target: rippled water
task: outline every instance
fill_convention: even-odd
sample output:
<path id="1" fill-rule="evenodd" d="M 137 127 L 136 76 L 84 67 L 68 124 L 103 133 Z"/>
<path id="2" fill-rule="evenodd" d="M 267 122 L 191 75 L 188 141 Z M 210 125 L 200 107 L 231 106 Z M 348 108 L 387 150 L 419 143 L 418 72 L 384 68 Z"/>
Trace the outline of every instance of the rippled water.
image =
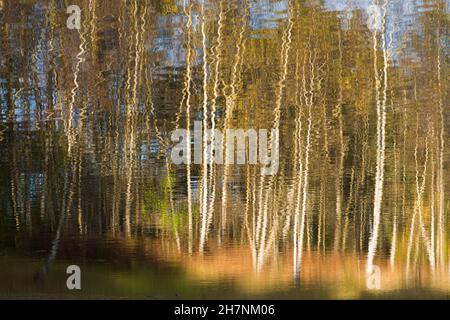
<path id="1" fill-rule="evenodd" d="M 0 297 L 53 298 L 353 298 L 447 298 L 450 292 L 449 165 L 450 114 L 448 101 L 449 11 L 448 0 L 363 0 L 343 1 L 245 0 L 213 1 L 151 0 L 133 1 L 73 0 L 81 9 L 81 30 L 66 27 L 68 15 L 63 1 L 0 1 Z M 193 129 L 195 120 L 223 131 L 230 128 L 279 129 L 279 167 L 276 175 L 261 175 L 261 165 L 173 164 L 171 134 L 174 129 Z M 82 269 L 82 291 L 66 289 L 66 266 L 76 264 Z"/>

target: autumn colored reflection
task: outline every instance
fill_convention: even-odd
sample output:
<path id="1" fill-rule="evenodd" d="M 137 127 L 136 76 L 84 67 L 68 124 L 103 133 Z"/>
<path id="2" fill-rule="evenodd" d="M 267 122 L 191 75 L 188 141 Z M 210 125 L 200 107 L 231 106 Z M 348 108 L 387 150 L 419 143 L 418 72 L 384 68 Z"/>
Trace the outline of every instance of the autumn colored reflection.
<path id="1" fill-rule="evenodd" d="M 293 0 L 134 0 L 130 1 L 73 0 L 82 10 L 80 30 L 66 28 L 67 10 L 62 1 L 44 0 L 28 1 L 0 0 L 0 297 L 158 298 L 429 298 L 447 298 L 450 291 L 449 168 L 448 39 L 448 0 L 301 1 Z M 261 164 L 174 164 L 170 159 L 172 130 L 185 129 L 193 135 L 195 121 L 213 132 L 239 128 L 279 130 L 279 167 L 276 175 L 263 175 Z M 82 292 L 65 290 L 65 267 L 77 263 L 85 274 Z M 214 155 L 206 135 L 201 139 L 203 160 Z M 366 279 L 379 269 L 380 288 L 372 288 Z M 231 150 L 223 143 L 224 157 L 230 156 Z"/>

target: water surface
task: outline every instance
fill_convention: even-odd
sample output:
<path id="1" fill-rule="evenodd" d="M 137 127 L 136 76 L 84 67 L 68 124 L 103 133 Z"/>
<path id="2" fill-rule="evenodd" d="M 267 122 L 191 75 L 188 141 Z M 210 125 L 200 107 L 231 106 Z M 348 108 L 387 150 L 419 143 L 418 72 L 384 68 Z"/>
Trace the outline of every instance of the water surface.
<path id="1" fill-rule="evenodd" d="M 450 292 L 449 165 L 450 111 L 448 102 L 449 6 L 448 0 L 310 1 L 235 0 L 221 1 L 144 0 L 140 1 L 73 0 L 82 10 L 80 31 L 67 29 L 64 1 L 39 0 L 33 1 L 0 0 L 0 298 L 137 298 L 141 299 L 266 298 L 350 298 L 448 298 Z M 261 174 L 261 165 L 174 165 L 170 159 L 172 130 L 193 128 L 195 120 L 223 131 L 231 128 L 280 130 L 279 172 L 269 177 Z M 66 266 L 78 264 L 82 271 L 82 291 L 69 291 L 66 287 Z M 367 274 L 380 274 L 380 283 L 367 282 Z"/>

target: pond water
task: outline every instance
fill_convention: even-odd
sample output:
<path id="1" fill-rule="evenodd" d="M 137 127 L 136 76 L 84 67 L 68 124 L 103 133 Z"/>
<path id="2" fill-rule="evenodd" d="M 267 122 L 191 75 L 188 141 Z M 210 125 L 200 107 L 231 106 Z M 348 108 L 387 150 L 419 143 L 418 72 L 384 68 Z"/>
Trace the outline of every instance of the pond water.
<path id="1" fill-rule="evenodd" d="M 39 0 L 33 1 L 0 0 L 0 298 L 127 298 L 150 299 L 273 298 L 277 299 L 448 298 L 450 291 L 450 189 L 450 111 L 448 102 L 449 24 L 449 0 L 303 0 L 197 0 L 146 0 L 138 1 L 74 0 L 81 10 L 80 28 L 69 29 L 64 1 Z M 278 134 L 277 170 L 265 176 L 261 163 L 226 164 L 190 161 L 177 165 L 172 159 L 174 129 L 186 129 L 191 135 L 198 120 L 207 129 L 275 130 Z M 66 267 L 78 264 L 82 273 L 82 290 L 66 289 Z M 200 146 L 208 146 L 208 139 L 201 139 Z"/>

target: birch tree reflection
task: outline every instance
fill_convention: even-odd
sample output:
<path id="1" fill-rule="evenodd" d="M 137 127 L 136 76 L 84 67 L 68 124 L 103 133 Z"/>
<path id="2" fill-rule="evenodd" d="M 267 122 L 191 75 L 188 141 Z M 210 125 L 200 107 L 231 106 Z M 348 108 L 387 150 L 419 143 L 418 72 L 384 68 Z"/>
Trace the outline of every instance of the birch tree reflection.
<path id="1" fill-rule="evenodd" d="M 66 29 L 66 8 L 60 0 L 19 1 L 5 0 L 0 1 L 0 249 L 9 254 L 0 258 L 0 265 L 22 265 L 22 261 L 38 261 L 32 272 L 51 284 L 52 270 L 67 260 L 80 259 L 97 270 L 102 260 L 128 266 L 121 276 L 132 274 L 136 265 L 145 265 L 145 276 L 156 267 L 155 278 L 166 280 L 175 273 L 188 291 L 198 288 L 233 288 L 234 292 L 250 297 L 284 291 L 291 297 L 319 289 L 321 297 L 367 297 L 365 278 L 377 266 L 381 272 L 381 289 L 384 294 L 411 292 L 424 288 L 432 292 L 446 292 L 450 289 L 448 238 L 449 131 L 448 80 L 448 1 L 436 0 L 419 3 L 413 1 L 381 0 L 365 4 L 342 1 L 179 1 L 171 0 L 119 1 L 79 0 L 83 12 L 80 30 Z M 218 149 L 211 145 L 219 131 L 225 133 L 221 145 L 225 157 L 235 156 L 225 142 L 227 130 L 242 128 L 279 130 L 279 171 L 273 175 L 263 175 L 261 164 L 223 165 L 211 161 Z M 201 136 L 201 154 L 187 153 L 188 160 L 201 155 L 204 163 L 177 165 L 170 160 L 172 130 L 187 129 L 186 145 L 193 145 L 194 123 L 198 121 L 212 134 Z M 0 295 L 11 289 L 20 295 L 26 281 L 20 268 L 9 268 L 8 277 L 21 284 L 0 286 Z M 132 282 L 121 279 L 116 286 L 126 288 Z"/>

